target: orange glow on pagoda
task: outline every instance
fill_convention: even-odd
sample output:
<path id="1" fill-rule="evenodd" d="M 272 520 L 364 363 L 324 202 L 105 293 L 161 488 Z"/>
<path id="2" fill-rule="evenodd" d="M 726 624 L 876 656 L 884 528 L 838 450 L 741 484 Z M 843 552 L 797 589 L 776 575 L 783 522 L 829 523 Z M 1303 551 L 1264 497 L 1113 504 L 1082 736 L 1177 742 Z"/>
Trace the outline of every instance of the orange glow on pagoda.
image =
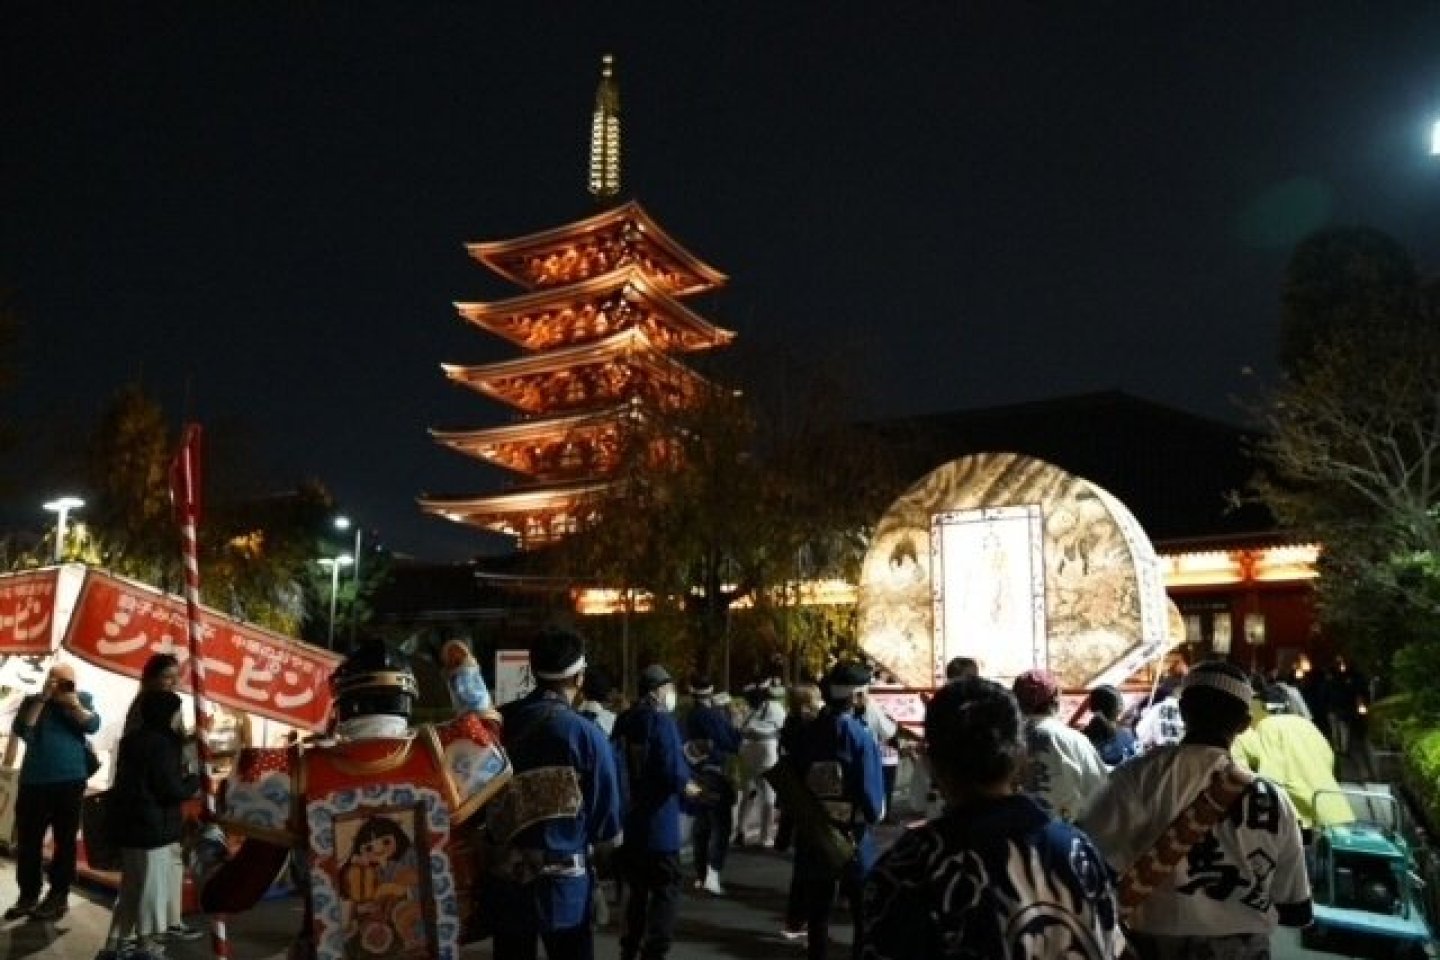
<path id="1" fill-rule="evenodd" d="M 579 221 L 512 240 L 466 244 L 469 256 L 527 291 L 498 302 L 456 302 L 461 319 L 526 351 L 513 359 L 478 365 L 442 364 L 447 378 L 515 409 L 517 420 L 496 428 L 430 431 L 437 442 L 456 451 L 517 473 L 515 485 L 499 494 L 469 497 L 421 496 L 420 507 L 434 516 L 516 537 L 521 550 L 539 546 L 577 531 L 609 489 L 620 463 L 625 425 L 650 410 L 671 411 L 689 406 L 710 385 L 679 357 L 728 345 L 735 336 L 691 310 L 681 299 L 718 288 L 728 278 L 686 250 L 633 200 Z M 612 199 L 619 183 L 618 96 L 611 58 L 605 59 L 597 100 L 590 170 L 592 193 L 600 200 Z"/>

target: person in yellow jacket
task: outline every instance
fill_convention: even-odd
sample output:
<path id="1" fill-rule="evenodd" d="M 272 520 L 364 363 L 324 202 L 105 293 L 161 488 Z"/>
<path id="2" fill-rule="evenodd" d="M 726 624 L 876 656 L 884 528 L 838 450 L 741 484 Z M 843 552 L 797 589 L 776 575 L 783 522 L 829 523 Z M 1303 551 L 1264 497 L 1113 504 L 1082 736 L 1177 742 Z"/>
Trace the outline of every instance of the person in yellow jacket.
<path id="1" fill-rule="evenodd" d="M 1315 794 L 1320 791 L 1339 791 L 1334 771 L 1334 753 L 1327 738 L 1312 721 L 1290 712 L 1285 690 L 1269 686 L 1252 701 L 1252 725 L 1238 736 L 1232 746 L 1232 753 L 1238 762 L 1285 789 L 1295 808 L 1306 836 L 1316 827 L 1354 820 L 1348 802 L 1338 795 L 1320 798 L 1318 811 Z"/>

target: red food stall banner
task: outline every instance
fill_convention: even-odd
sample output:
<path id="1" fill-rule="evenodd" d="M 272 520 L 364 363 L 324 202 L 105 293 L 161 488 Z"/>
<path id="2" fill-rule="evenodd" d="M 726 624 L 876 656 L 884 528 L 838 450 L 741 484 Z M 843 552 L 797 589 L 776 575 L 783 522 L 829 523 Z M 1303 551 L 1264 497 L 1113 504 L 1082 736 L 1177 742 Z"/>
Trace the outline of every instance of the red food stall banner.
<path id="1" fill-rule="evenodd" d="M 51 651 L 52 627 L 56 601 L 59 572 L 58 568 L 0 577 L 0 655 L 47 656 Z"/>
<path id="2" fill-rule="evenodd" d="M 337 655 L 231 619 L 202 606 L 202 648 L 205 657 L 206 693 L 211 699 L 236 710 L 252 713 L 312 731 L 324 730 L 331 705 L 328 680 L 341 658 Z M 155 653 L 170 653 L 180 661 L 181 690 L 189 692 L 187 617 L 184 601 L 92 570 L 88 572 L 63 643 L 68 650 L 102 668 L 138 679 L 146 660 Z"/>

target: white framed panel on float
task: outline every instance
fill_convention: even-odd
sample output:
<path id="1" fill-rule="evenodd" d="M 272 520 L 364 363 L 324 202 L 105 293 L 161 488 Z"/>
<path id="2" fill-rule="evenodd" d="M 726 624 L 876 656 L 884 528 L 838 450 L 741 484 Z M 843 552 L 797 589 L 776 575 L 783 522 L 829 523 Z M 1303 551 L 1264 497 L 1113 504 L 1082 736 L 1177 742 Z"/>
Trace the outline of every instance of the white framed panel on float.
<path id="1" fill-rule="evenodd" d="M 1048 666 L 1044 545 L 1044 518 L 1039 504 L 1024 504 L 940 512 L 932 516 L 931 536 L 935 638 L 935 682 L 943 682 L 945 664 L 954 657 L 967 656 L 979 661 L 983 675 L 1007 684 L 1026 669 Z"/>

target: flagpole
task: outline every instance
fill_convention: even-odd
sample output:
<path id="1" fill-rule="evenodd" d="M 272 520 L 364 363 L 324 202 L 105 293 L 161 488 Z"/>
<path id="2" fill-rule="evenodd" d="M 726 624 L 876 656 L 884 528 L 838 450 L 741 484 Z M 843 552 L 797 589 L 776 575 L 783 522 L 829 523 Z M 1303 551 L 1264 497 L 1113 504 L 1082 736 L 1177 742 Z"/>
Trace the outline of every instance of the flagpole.
<path id="1" fill-rule="evenodd" d="M 188 424 L 185 428 L 179 453 L 172 474 L 172 494 L 181 530 L 191 675 L 191 687 L 195 711 L 195 723 L 204 801 L 203 821 L 208 824 L 216 821 L 218 783 L 212 775 L 210 745 L 215 719 L 214 706 L 206 694 L 203 636 L 200 608 L 200 583 L 197 536 L 199 506 L 198 459 L 201 430 L 198 424 Z M 214 957 L 223 960 L 230 957 L 229 943 L 224 915 L 211 915 L 211 944 Z"/>

